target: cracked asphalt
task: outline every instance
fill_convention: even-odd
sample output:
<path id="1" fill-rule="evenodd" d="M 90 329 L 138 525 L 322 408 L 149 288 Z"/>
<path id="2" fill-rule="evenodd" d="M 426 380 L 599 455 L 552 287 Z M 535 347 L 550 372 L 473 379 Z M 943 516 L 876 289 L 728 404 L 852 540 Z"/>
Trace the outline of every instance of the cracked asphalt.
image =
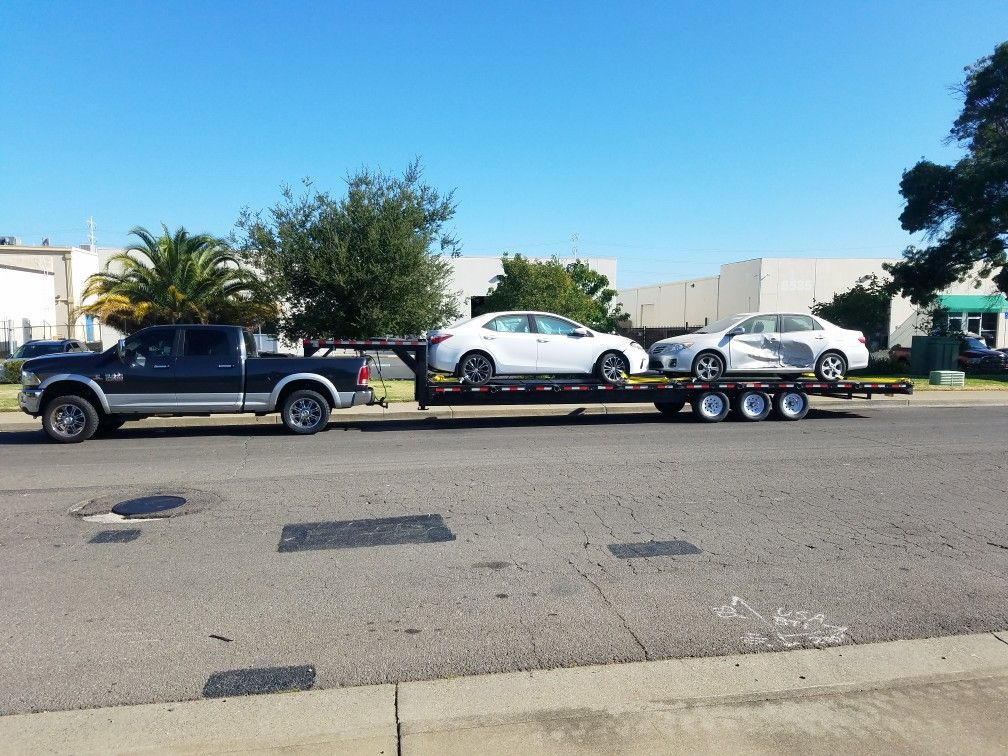
<path id="1" fill-rule="evenodd" d="M 0 432 L 0 713 L 199 698 L 210 675 L 234 669 L 311 665 L 319 688 L 523 669 L 705 655 L 1008 629 L 1008 407 L 815 411 L 804 422 L 706 425 L 654 415 L 342 424 L 314 437 L 294 437 L 271 425 L 130 430 L 70 448 L 44 443 L 39 432 Z M 284 525 L 439 514 L 455 540 L 278 553 Z M 127 499 L 147 491 L 189 492 L 196 502 L 177 517 L 124 524 L 90 522 L 68 512 L 94 499 Z M 703 553 L 617 560 L 607 546 L 652 541 L 688 541 Z M 87 543 L 98 531 L 139 527 L 140 537 L 124 543 Z"/>

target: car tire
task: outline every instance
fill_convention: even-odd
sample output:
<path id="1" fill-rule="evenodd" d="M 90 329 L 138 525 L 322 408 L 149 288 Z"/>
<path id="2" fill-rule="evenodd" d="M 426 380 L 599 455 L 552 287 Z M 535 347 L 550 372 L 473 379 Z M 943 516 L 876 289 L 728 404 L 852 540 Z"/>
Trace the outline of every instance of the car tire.
<path id="1" fill-rule="evenodd" d="M 96 435 L 110 434 L 117 430 L 125 424 L 126 418 L 119 417 L 112 415 L 114 416 L 105 416 L 100 419 L 96 431 Z"/>
<path id="2" fill-rule="evenodd" d="M 692 375 L 697 379 L 703 381 L 715 381 L 723 377 L 726 368 L 724 358 L 715 352 L 701 352 L 694 360 L 691 370 Z"/>
<path id="3" fill-rule="evenodd" d="M 284 401 L 281 410 L 281 418 L 287 429 L 296 434 L 303 435 L 311 435 L 322 429 L 327 425 L 331 411 L 329 403 L 322 395 L 315 391 L 305 389 L 292 392 Z"/>
<path id="4" fill-rule="evenodd" d="M 465 354 L 459 361 L 456 372 L 461 382 L 471 385 L 486 385 L 494 376 L 495 366 L 491 356 L 483 352 L 476 351 Z"/>
<path id="5" fill-rule="evenodd" d="M 630 366 L 626 356 L 619 352 L 611 350 L 603 353 L 596 362 L 595 375 L 601 381 L 610 385 L 622 385 L 629 374 Z"/>
<path id="6" fill-rule="evenodd" d="M 672 416 L 681 412 L 685 405 L 685 401 L 676 401 L 672 402 L 655 402 L 656 409 L 665 416 Z"/>
<path id="7" fill-rule="evenodd" d="M 773 414 L 777 419 L 791 421 L 800 420 L 805 417 L 809 410 L 808 395 L 802 391 L 791 389 L 775 394 L 773 402 L 774 410 Z"/>
<path id="8" fill-rule="evenodd" d="M 842 380 L 847 370 L 847 362 L 843 355 L 835 351 L 830 351 L 821 355 L 818 359 L 815 366 L 815 373 L 818 379 L 824 381 L 835 381 Z"/>
<path id="9" fill-rule="evenodd" d="M 758 422 L 767 418 L 773 409 L 773 403 L 770 396 L 764 392 L 755 390 L 745 390 L 736 396 L 733 405 L 733 415 L 736 419 L 749 422 Z"/>
<path id="10" fill-rule="evenodd" d="M 44 431 L 50 439 L 58 443 L 79 443 L 92 437 L 99 426 L 99 415 L 92 403 L 83 397 L 75 395 L 63 395 L 55 398 L 47 402 L 42 417 Z"/>
<path id="11" fill-rule="evenodd" d="M 728 398 L 723 392 L 715 391 L 704 391 L 698 395 L 691 405 L 692 412 L 695 419 L 704 422 L 712 423 L 721 422 L 729 414 L 730 406 Z"/>

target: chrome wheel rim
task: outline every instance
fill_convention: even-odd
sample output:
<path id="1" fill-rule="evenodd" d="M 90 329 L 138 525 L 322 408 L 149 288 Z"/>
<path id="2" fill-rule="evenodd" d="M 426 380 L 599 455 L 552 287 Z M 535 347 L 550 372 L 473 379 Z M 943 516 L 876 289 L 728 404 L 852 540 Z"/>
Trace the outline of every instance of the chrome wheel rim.
<path id="1" fill-rule="evenodd" d="M 465 380 L 471 383 L 482 383 L 488 381 L 492 373 L 492 366 L 489 359 L 481 355 L 473 355 L 467 359 L 463 366 L 463 376 Z"/>
<path id="2" fill-rule="evenodd" d="M 318 424 L 322 416 L 322 409 L 318 402 L 309 398 L 301 398 L 294 402 L 289 411 L 290 422 L 294 425 L 301 428 L 310 428 Z"/>
<path id="3" fill-rule="evenodd" d="M 801 395 L 794 393 L 786 394 L 781 404 L 782 409 L 788 416 L 794 416 L 800 413 L 804 407 L 805 403 Z"/>
<path id="4" fill-rule="evenodd" d="M 76 436 L 82 432 L 86 424 L 86 416 L 83 410 L 75 404 L 60 404 L 52 412 L 52 424 L 55 431 L 61 435 L 68 438 Z"/>
<path id="5" fill-rule="evenodd" d="M 624 360 L 616 354 L 610 354 L 604 359 L 601 367 L 604 378 L 610 382 L 618 382 L 622 380 L 625 374 L 624 364 Z"/>
<path id="6" fill-rule="evenodd" d="M 698 359 L 696 365 L 696 375 L 703 380 L 714 380 L 718 378 L 722 371 L 720 362 L 718 358 L 712 355 L 705 355 Z"/>
<path id="7" fill-rule="evenodd" d="M 743 410 L 748 416 L 756 417 L 763 413 L 767 407 L 765 398 L 759 394 L 748 394 L 745 398 L 742 404 Z"/>
<path id="8" fill-rule="evenodd" d="M 701 410 L 705 416 L 711 417 L 715 417 L 719 415 L 724 411 L 725 405 L 721 397 L 714 394 L 707 394 L 701 401 Z"/>
<path id="9" fill-rule="evenodd" d="M 837 380 L 843 377 L 844 367 L 843 361 L 839 356 L 833 355 L 829 355 L 823 359 L 821 366 L 821 373 L 826 380 Z"/>

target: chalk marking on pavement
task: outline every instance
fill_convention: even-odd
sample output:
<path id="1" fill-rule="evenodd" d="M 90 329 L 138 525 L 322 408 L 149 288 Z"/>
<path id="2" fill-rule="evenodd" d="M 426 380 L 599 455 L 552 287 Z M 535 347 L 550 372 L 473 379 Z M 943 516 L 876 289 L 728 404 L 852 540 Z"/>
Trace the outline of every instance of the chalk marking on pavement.
<path id="1" fill-rule="evenodd" d="M 759 629 L 749 629 L 741 640 L 747 645 L 773 649 L 778 646 L 784 649 L 795 649 L 807 642 L 817 647 L 840 645 L 848 640 L 848 628 L 826 623 L 824 614 L 801 610 L 787 612 L 780 606 L 769 620 L 738 596 L 733 596 L 730 604 L 712 608 L 713 614 L 722 619 L 740 619 L 759 625 Z"/>

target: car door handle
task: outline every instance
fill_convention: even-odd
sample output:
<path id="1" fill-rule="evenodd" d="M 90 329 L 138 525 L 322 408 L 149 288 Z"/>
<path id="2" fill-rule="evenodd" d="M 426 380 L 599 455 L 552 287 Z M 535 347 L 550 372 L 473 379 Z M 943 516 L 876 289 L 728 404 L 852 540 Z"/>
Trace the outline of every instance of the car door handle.
<path id="1" fill-rule="evenodd" d="M 824 336 L 820 335 L 813 337 L 817 340 L 823 340 L 824 338 Z"/>
<path id="2" fill-rule="evenodd" d="M 536 342 L 543 343 L 547 343 L 551 340 L 544 338 L 540 338 L 536 340 L 538 341 Z"/>
<path id="3" fill-rule="evenodd" d="M 155 364 L 151 366 L 155 369 L 167 369 L 169 366 L 166 364 Z"/>
<path id="4" fill-rule="evenodd" d="M 482 338 L 485 340 L 493 340 L 497 337 L 483 335 Z"/>
<path id="5" fill-rule="evenodd" d="M 220 369 L 222 369 L 233 368 L 233 364 L 219 364 L 216 366 Z"/>

